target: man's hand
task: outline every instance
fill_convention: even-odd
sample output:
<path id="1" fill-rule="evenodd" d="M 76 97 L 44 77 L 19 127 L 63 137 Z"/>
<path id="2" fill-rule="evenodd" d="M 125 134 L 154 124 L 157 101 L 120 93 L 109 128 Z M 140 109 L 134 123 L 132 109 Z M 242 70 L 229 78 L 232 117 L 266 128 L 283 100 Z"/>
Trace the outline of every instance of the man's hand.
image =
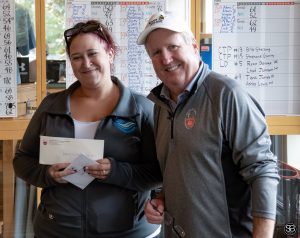
<path id="1" fill-rule="evenodd" d="M 164 219 L 164 202 L 162 199 L 156 198 L 154 199 L 152 199 L 146 202 L 144 210 L 145 214 L 146 217 L 148 222 L 154 224 L 162 224 Z"/>
<path id="2" fill-rule="evenodd" d="M 262 218 L 258 217 L 254 217 L 253 220 L 253 238 L 273 238 L 274 229 L 275 225 L 275 221 L 270 219 Z"/>

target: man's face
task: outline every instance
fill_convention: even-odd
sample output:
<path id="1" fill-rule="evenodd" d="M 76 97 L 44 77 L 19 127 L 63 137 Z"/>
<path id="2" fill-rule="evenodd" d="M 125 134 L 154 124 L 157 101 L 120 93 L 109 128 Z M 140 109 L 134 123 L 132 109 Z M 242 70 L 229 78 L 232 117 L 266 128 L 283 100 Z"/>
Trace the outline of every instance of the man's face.
<path id="1" fill-rule="evenodd" d="M 181 33 L 177 33 L 169 30 L 163 29 L 157 29 L 150 33 L 147 39 L 145 46 L 148 53 L 150 57 L 155 71 L 160 80 L 168 87 L 170 91 L 183 91 L 186 87 L 188 83 L 192 80 L 197 71 L 199 67 L 200 59 L 198 48 L 196 43 L 192 40 L 188 40 L 188 44 L 184 39 Z"/>

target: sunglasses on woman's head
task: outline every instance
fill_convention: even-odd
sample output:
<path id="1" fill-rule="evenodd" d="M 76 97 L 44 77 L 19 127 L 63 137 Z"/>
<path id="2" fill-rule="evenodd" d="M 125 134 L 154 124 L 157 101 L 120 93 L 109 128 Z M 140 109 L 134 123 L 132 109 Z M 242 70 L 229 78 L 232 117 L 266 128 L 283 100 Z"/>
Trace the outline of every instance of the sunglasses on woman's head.
<path id="1" fill-rule="evenodd" d="M 81 23 L 72 28 L 65 30 L 64 35 L 65 41 L 67 45 L 68 43 L 70 38 L 82 32 L 85 33 L 93 32 L 97 32 L 101 38 L 103 38 L 107 43 L 109 42 L 105 34 L 101 25 L 96 23 L 90 23 L 92 24 L 86 23 Z"/>

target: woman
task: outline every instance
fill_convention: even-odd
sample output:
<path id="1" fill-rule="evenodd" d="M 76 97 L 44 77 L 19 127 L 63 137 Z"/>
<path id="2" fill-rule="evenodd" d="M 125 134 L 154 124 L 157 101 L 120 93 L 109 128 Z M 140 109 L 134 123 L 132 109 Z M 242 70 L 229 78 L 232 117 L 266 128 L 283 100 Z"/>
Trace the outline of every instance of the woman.
<path id="1" fill-rule="evenodd" d="M 66 48 L 74 74 L 78 80 L 67 89 L 61 92 L 47 96 L 36 111 L 27 129 L 20 147 L 17 151 L 14 160 L 14 167 L 16 174 L 27 182 L 35 186 L 42 187 L 41 201 L 33 223 L 36 238 L 58 237 L 119 238 L 143 238 L 157 237 L 160 228 L 156 225 L 152 225 L 147 223 L 143 213 L 144 202 L 149 198 L 149 190 L 159 185 L 161 177 L 156 155 L 153 132 L 152 111 L 152 104 L 145 97 L 136 94 L 123 86 L 117 78 L 111 76 L 111 67 L 116 51 L 116 46 L 109 31 L 99 21 L 89 21 L 76 24 L 73 28 L 65 31 Z M 70 163 L 60 163 L 49 166 L 39 164 L 39 151 L 40 135 L 58 137 L 94 139 L 104 139 L 104 158 L 99 158 L 96 165 L 89 166 L 85 168 L 90 175 L 96 178 L 83 190 L 65 181 L 63 177 L 75 172 L 64 168 Z"/>

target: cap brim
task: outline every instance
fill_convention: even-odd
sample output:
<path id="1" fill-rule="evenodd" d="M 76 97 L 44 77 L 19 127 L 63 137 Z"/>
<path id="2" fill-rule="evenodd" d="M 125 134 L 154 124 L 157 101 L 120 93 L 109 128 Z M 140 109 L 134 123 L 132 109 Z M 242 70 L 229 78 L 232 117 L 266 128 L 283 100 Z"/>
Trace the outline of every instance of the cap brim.
<path id="1" fill-rule="evenodd" d="M 172 26 L 160 25 L 156 25 L 152 27 L 146 28 L 139 36 L 137 40 L 137 44 L 140 45 L 146 44 L 145 43 L 147 38 L 150 33 L 155 30 L 161 28 L 161 29 L 165 29 L 170 30 L 176 32 L 182 32 L 186 31 L 185 28 L 181 28 L 177 26 L 176 27 Z"/>
<path id="2" fill-rule="evenodd" d="M 153 26 L 155 27 L 150 27 L 144 30 L 139 36 L 137 40 L 137 44 L 140 45 L 146 44 L 145 43 L 146 39 L 149 34 L 154 30 L 159 28 L 159 26 Z"/>

